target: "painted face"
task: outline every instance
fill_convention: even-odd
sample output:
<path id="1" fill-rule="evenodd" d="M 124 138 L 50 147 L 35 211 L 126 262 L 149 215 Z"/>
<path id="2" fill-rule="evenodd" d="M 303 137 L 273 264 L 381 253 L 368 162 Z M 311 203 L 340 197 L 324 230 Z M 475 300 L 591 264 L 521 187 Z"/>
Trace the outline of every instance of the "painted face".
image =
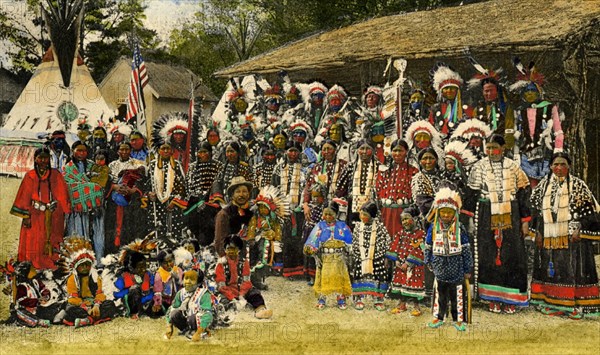
<path id="1" fill-rule="evenodd" d="M 220 137 L 218 133 L 214 131 L 210 130 L 207 135 L 207 139 L 208 143 L 212 146 L 216 146 L 219 142 L 220 141 Z"/>
<path id="2" fill-rule="evenodd" d="M 278 111 L 280 107 L 280 103 L 279 100 L 270 98 L 272 99 L 267 99 L 265 103 L 265 107 L 268 108 L 266 109 L 272 112 L 276 112 Z"/>
<path id="3" fill-rule="evenodd" d="M 249 127 L 247 127 L 243 129 L 241 133 L 242 133 L 242 139 L 246 141 L 250 141 L 254 139 L 254 134 L 253 130 Z"/>
<path id="4" fill-rule="evenodd" d="M 200 162 L 203 163 L 210 161 L 211 157 L 211 153 L 206 149 L 199 149 L 197 153 L 197 157 Z"/>
<path id="5" fill-rule="evenodd" d="M 331 98 L 330 98 L 328 102 L 329 102 L 329 107 L 332 112 L 338 112 L 341 108 L 343 103 L 342 102 L 341 98 L 335 96 Z"/>
<path id="6" fill-rule="evenodd" d="M 270 214 L 270 210 L 266 205 L 261 203 L 258 207 L 258 212 L 259 210 L 260 215 L 264 216 L 268 216 Z"/>
<path id="7" fill-rule="evenodd" d="M 107 165 L 106 164 L 106 157 L 104 155 L 100 154 L 95 157 L 95 161 L 96 165 L 103 166 Z"/>
<path id="8" fill-rule="evenodd" d="M 147 269 L 147 264 L 145 260 L 141 260 L 143 261 L 140 261 L 135 264 L 133 272 L 137 275 L 142 276 L 146 273 Z"/>
<path id="9" fill-rule="evenodd" d="M 133 149 L 133 150 L 138 151 L 142 149 L 144 145 L 144 138 L 138 135 L 132 135 L 130 138 L 130 143 Z"/>
<path id="10" fill-rule="evenodd" d="M 160 157 L 164 160 L 168 159 L 172 156 L 173 152 L 171 146 L 167 145 L 164 145 L 160 147 L 159 152 Z"/>
<path id="11" fill-rule="evenodd" d="M 236 163 L 238 160 L 238 153 L 233 147 L 229 146 L 227 146 L 225 154 L 227 159 L 229 163 Z"/>
<path id="12" fill-rule="evenodd" d="M 442 89 L 442 97 L 446 99 L 447 100 L 453 100 L 456 98 L 458 90 L 458 87 L 454 86 L 447 86 Z"/>
<path id="13" fill-rule="evenodd" d="M 483 140 L 481 137 L 477 136 L 472 136 L 469 141 L 468 146 L 471 147 L 478 148 L 482 146 L 483 144 Z"/>
<path id="14" fill-rule="evenodd" d="M 489 157 L 490 161 L 494 161 L 497 162 L 502 160 L 503 154 L 503 147 L 501 146 L 497 143 L 493 142 L 489 142 L 486 146 L 486 153 Z"/>
<path id="15" fill-rule="evenodd" d="M 90 261 L 87 261 L 80 263 L 76 268 L 77 275 L 78 274 L 82 276 L 88 276 L 92 267 L 92 263 Z"/>
<path id="16" fill-rule="evenodd" d="M 41 153 L 35 158 L 35 162 L 37 166 L 39 173 L 43 175 L 50 167 L 50 156 L 46 153 Z"/>
<path id="17" fill-rule="evenodd" d="M 238 206 L 244 206 L 248 201 L 250 197 L 250 192 L 247 186 L 243 185 L 239 185 L 234 191 L 232 198 L 233 203 L 237 205 Z"/>
<path id="18" fill-rule="evenodd" d="M 560 178 L 563 178 L 567 176 L 569 172 L 569 166 L 568 162 L 565 158 L 561 157 L 556 157 L 558 158 L 555 158 L 551 165 L 551 169 L 553 174 Z"/>
<path id="19" fill-rule="evenodd" d="M 336 215 L 334 211 L 333 210 L 329 208 L 325 208 L 323 211 L 322 215 L 322 219 L 327 223 L 330 224 L 334 223 L 336 219 Z"/>
<path id="20" fill-rule="evenodd" d="M 184 287 L 187 292 L 191 292 L 195 290 L 197 286 L 197 276 L 188 274 L 184 275 L 183 283 Z"/>
<path id="21" fill-rule="evenodd" d="M 444 207 L 440 209 L 439 210 L 439 216 L 441 220 L 444 224 L 451 224 L 455 217 L 455 210 L 452 208 L 448 207 Z"/>
<path id="22" fill-rule="evenodd" d="M 233 244 L 229 244 L 225 250 L 225 252 L 228 258 L 232 259 L 236 259 L 238 257 L 239 253 L 239 249 Z"/>
<path id="23" fill-rule="evenodd" d="M 324 95 L 325 94 L 321 92 L 317 92 L 312 94 L 311 95 L 311 105 L 315 108 L 319 108 L 323 106 Z"/>
<path id="24" fill-rule="evenodd" d="M 483 96 L 485 101 L 488 102 L 492 102 L 496 100 L 498 96 L 498 92 L 497 87 L 495 84 L 491 83 L 487 83 L 483 85 L 482 90 Z"/>
<path id="25" fill-rule="evenodd" d="M 337 142 L 341 142 L 342 136 L 342 129 L 341 125 L 337 124 L 334 124 L 330 127 L 329 132 L 329 138 L 334 141 Z"/>
<path id="26" fill-rule="evenodd" d="M 303 130 L 294 130 L 292 133 L 293 140 L 296 142 L 300 143 L 304 143 L 305 139 L 306 141 L 307 133 Z"/>
<path id="27" fill-rule="evenodd" d="M 27 276 L 28 279 L 32 279 L 37 276 L 37 272 L 36 268 L 32 265 L 30 268 L 30 269 Z"/>
<path id="28" fill-rule="evenodd" d="M 287 105 L 291 107 L 295 107 L 298 103 L 299 102 L 298 97 L 298 95 L 292 92 L 290 92 L 286 94 L 285 99 Z"/>
<path id="29" fill-rule="evenodd" d="M 176 132 L 172 134 L 173 138 L 173 141 L 177 144 L 182 144 L 184 143 L 186 138 L 186 134 L 181 132 Z"/>
<path id="30" fill-rule="evenodd" d="M 333 161 L 335 157 L 335 148 L 330 144 L 324 144 L 321 150 L 322 157 L 326 160 L 329 161 Z"/>
<path id="31" fill-rule="evenodd" d="M 526 90 L 523 94 L 523 99 L 525 102 L 532 103 L 536 102 L 539 98 L 539 94 L 537 91 L 533 90 Z"/>
<path id="32" fill-rule="evenodd" d="M 373 154 L 373 150 L 370 146 L 366 145 L 362 145 L 358 150 L 358 154 L 361 161 L 364 162 L 369 162 L 371 159 Z"/>
<path id="33" fill-rule="evenodd" d="M 106 134 L 103 130 L 99 129 L 93 131 L 93 137 L 96 141 L 98 139 L 102 139 L 106 140 Z"/>
<path id="34" fill-rule="evenodd" d="M 402 146 L 401 145 L 397 145 L 392 151 L 392 157 L 395 163 L 399 164 L 403 163 L 406 159 L 407 154 L 407 150 Z"/>
<path id="35" fill-rule="evenodd" d="M 430 171 L 434 169 L 436 165 L 437 161 L 437 160 L 433 154 L 428 152 L 429 153 L 426 153 L 421 157 L 420 164 L 423 169 L 427 171 Z"/>
<path id="36" fill-rule="evenodd" d="M 267 150 L 263 155 L 263 161 L 264 161 L 268 164 L 272 164 L 275 162 L 276 158 L 276 157 L 275 153 L 271 150 Z"/>
<path id="37" fill-rule="evenodd" d="M 53 138 L 52 141 L 52 147 L 55 151 L 59 151 L 62 150 L 66 142 L 65 138 Z"/>
<path id="38" fill-rule="evenodd" d="M 119 146 L 118 154 L 121 161 L 126 161 L 130 158 L 131 150 L 129 146 L 125 144 L 123 144 Z"/>
<path id="39" fill-rule="evenodd" d="M 379 104 L 380 96 L 374 93 L 369 93 L 366 97 L 365 99 L 367 107 L 368 108 L 375 108 Z"/>
<path id="40" fill-rule="evenodd" d="M 119 143 L 123 141 L 125 137 L 121 132 L 114 132 L 112 136 L 112 140 L 116 143 Z"/>
<path id="41" fill-rule="evenodd" d="M 169 271 L 170 271 L 173 269 L 174 265 L 174 258 L 172 255 L 168 255 L 162 263 L 161 261 L 161 266 L 164 270 Z"/>
<path id="42" fill-rule="evenodd" d="M 445 166 L 446 170 L 450 172 L 454 172 L 456 167 L 454 159 L 447 157 L 445 159 Z"/>
<path id="43" fill-rule="evenodd" d="M 376 143 L 382 143 L 385 137 L 385 129 L 383 125 L 377 125 L 372 127 L 371 132 L 371 137 L 372 141 Z"/>
<path id="44" fill-rule="evenodd" d="M 421 92 L 417 91 L 411 95 L 409 102 L 411 103 L 422 102 L 424 101 L 424 96 Z"/>
<path id="45" fill-rule="evenodd" d="M 88 151 L 87 147 L 83 146 L 84 145 L 80 145 L 76 147 L 73 153 L 73 157 L 78 161 L 83 161 L 87 159 L 88 155 Z"/>
<path id="46" fill-rule="evenodd" d="M 367 212 L 363 211 L 360 211 L 359 216 L 360 220 L 365 224 L 367 224 L 371 223 L 372 217 L 371 219 L 371 215 Z"/>
<path id="47" fill-rule="evenodd" d="M 243 99 L 241 98 L 237 98 L 233 103 L 235 110 L 239 113 L 245 113 L 248 106 L 247 102 Z"/>
<path id="48" fill-rule="evenodd" d="M 311 194 L 311 200 L 315 203 L 322 204 L 324 201 L 324 197 L 320 192 L 316 191 L 312 191 Z"/>
<path id="49" fill-rule="evenodd" d="M 278 149 L 285 149 L 285 148 L 287 141 L 286 137 L 285 136 L 281 134 L 278 134 L 274 137 L 273 142 L 274 146 Z"/>
<path id="50" fill-rule="evenodd" d="M 291 148 L 287 150 L 287 156 L 288 162 L 293 163 L 294 163 L 298 160 L 300 153 L 298 149 L 294 148 Z"/>
<path id="51" fill-rule="evenodd" d="M 419 150 L 421 150 L 430 146 L 431 144 L 431 136 L 426 132 L 417 132 L 414 138 L 415 144 Z"/>
<path id="52" fill-rule="evenodd" d="M 87 140 L 92 133 L 88 130 L 87 129 L 85 130 L 79 130 L 77 134 L 79 140 L 83 142 L 87 141 Z"/>
<path id="53" fill-rule="evenodd" d="M 412 231 L 414 227 L 414 221 L 413 217 L 409 214 L 402 214 L 401 217 L 401 221 L 402 225 L 405 230 Z"/>

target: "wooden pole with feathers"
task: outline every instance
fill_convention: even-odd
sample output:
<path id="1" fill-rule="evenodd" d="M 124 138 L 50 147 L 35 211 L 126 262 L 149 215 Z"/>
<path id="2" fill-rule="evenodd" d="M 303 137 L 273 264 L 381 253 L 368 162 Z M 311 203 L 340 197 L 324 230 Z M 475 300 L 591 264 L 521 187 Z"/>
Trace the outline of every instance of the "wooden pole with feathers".
<path id="1" fill-rule="evenodd" d="M 402 106 L 401 95 L 405 79 L 404 75 L 407 65 L 407 61 L 402 58 L 393 61 L 393 65 L 395 69 L 399 72 L 399 77 L 394 84 L 396 91 L 396 128 L 398 139 L 402 138 L 403 134 L 402 111 Z"/>

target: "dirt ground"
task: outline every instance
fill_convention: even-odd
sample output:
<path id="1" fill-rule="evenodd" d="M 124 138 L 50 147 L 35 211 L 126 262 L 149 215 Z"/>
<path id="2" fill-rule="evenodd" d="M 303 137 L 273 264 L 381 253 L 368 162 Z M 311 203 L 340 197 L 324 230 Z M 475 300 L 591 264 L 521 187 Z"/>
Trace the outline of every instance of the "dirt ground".
<path id="1" fill-rule="evenodd" d="M 108 323 L 77 329 L 58 325 L 47 329 L 31 329 L 12 326 L 0 326 L 0 354 L 133 354 L 229 354 L 245 353 L 258 354 L 355 354 L 359 353 L 382 354 L 402 353 L 413 354 L 427 353 L 472 354 L 600 354 L 600 319 L 573 320 L 544 316 L 530 308 L 513 315 L 500 315 L 492 314 L 479 307 L 473 310 L 473 322 L 465 332 L 457 332 L 449 323 L 438 329 L 429 329 L 424 325 L 431 319 L 428 312 L 416 319 L 406 314 L 394 315 L 368 308 L 361 312 L 351 308 L 342 311 L 332 307 L 320 311 L 314 308 L 316 300 L 311 288 L 303 282 L 270 277 L 268 281 L 270 289 L 263 293 L 268 307 L 274 310 L 273 319 L 266 321 L 256 320 L 249 309 L 240 312 L 231 327 L 219 330 L 210 338 L 198 343 L 192 343 L 184 337 L 175 337 L 169 341 L 162 340 L 165 325 L 164 320 L 141 319 L 135 320 L 120 318 Z M 0 263 L 16 255 L 20 224 L 20 220 L 8 213 L 21 180 L 0 176 Z M 8 315 L 8 297 L 0 294 L 0 318 L 5 319 Z"/>

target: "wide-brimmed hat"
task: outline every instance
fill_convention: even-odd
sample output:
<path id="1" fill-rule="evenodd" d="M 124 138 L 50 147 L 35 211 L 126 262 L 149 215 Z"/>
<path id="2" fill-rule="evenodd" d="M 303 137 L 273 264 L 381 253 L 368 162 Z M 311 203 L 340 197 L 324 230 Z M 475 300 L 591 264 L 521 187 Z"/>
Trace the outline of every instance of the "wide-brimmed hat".
<path id="1" fill-rule="evenodd" d="M 247 186 L 248 190 L 251 191 L 253 187 L 253 186 L 252 182 L 248 181 L 242 176 L 235 176 L 237 177 L 233 177 L 228 188 L 227 189 L 227 193 L 230 197 L 231 196 L 234 190 L 239 186 L 243 185 Z"/>

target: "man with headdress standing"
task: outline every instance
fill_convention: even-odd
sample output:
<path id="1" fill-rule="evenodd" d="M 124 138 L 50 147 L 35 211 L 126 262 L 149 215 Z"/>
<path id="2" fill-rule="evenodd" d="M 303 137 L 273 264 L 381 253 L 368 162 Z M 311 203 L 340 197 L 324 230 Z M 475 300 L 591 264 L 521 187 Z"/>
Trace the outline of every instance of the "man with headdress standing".
<path id="1" fill-rule="evenodd" d="M 50 150 L 46 148 L 38 148 L 34 154 L 34 169 L 25 174 L 18 191 L 10 213 L 23 219 L 20 234 L 18 253 L 18 261 L 31 261 L 34 267 L 38 269 L 55 268 L 54 262 L 57 258 L 55 250 L 62 241 L 64 233 L 64 215 L 70 211 L 70 204 L 67 186 L 63 177 L 58 170 L 50 168 Z"/>
<path id="2" fill-rule="evenodd" d="M 459 74 L 444 63 L 438 63 L 432 70 L 432 76 L 433 86 L 438 95 L 438 103 L 432 106 L 429 115 L 429 122 L 441 133 L 444 138 L 449 137 L 460 122 L 472 116 L 472 109 L 467 105 L 463 104 L 462 99 L 461 87 L 464 81 Z"/>
<path id="3" fill-rule="evenodd" d="M 558 107 L 554 104 L 544 99 L 544 93 L 542 89 L 545 80 L 543 75 L 536 70 L 533 62 L 528 69 L 527 71 L 516 57 L 516 66 L 520 73 L 517 77 L 517 82 L 509 88 L 514 91 L 520 90 L 523 105 L 518 109 L 518 122 L 521 130 L 519 147 L 521 163 L 521 167 L 529 178 L 530 183 L 533 189 L 541 179 L 550 172 L 549 164 L 552 153 L 563 152 L 564 137 Z"/>

